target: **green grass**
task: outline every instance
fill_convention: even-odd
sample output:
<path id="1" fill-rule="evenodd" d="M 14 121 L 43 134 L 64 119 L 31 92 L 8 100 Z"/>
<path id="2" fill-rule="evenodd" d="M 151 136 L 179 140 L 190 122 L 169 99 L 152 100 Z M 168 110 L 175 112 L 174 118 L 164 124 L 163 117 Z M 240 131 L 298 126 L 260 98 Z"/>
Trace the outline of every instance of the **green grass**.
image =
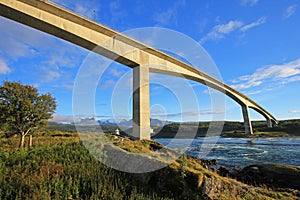
<path id="1" fill-rule="evenodd" d="M 157 193 L 148 188 L 140 186 L 137 181 L 134 181 L 129 174 L 116 171 L 101 164 L 88 153 L 84 146 L 77 142 L 64 141 L 64 143 L 59 143 L 41 146 L 39 145 L 34 148 L 30 148 L 9 150 L 1 149 L 0 158 L 0 199 L 170 199 L 169 197 Z"/>
<path id="2" fill-rule="evenodd" d="M 41 133 L 34 138 L 32 148 L 17 149 L 19 138 L 0 139 L 0 199 L 127 199 L 204 199 L 204 195 L 205 187 L 210 187 L 208 183 L 211 182 L 214 190 L 206 189 L 207 194 L 213 199 L 274 199 L 275 197 L 279 199 L 293 199 L 298 198 L 298 193 L 294 194 L 290 192 L 280 192 L 274 191 L 269 188 L 263 188 L 255 187 L 243 184 L 233 179 L 221 176 L 209 169 L 207 162 L 184 155 L 182 156 L 169 166 L 154 172 L 142 174 L 130 174 L 114 170 L 104 165 L 94 158 L 85 148 L 80 141 L 76 133 L 52 131 L 53 132 Z M 151 141 L 136 141 L 108 135 L 108 140 L 117 146 L 131 152 L 145 153 L 162 148 L 161 144 Z"/>

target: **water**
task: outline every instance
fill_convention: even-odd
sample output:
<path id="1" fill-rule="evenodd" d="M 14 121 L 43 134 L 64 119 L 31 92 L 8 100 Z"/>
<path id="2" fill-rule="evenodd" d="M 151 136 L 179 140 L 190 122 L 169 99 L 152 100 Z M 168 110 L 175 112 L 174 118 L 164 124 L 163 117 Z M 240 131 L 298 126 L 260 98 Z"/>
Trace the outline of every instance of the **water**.
<path id="1" fill-rule="evenodd" d="M 156 139 L 156 141 L 171 148 L 180 150 L 192 156 L 204 159 L 216 159 L 219 165 L 224 165 L 228 167 L 233 167 L 237 166 L 239 167 L 261 163 L 267 163 L 288 164 L 300 167 L 300 137 L 262 138 L 248 139 L 250 138 L 232 138 L 212 137 L 207 138 L 200 138 L 192 140 L 188 139 Z"/>

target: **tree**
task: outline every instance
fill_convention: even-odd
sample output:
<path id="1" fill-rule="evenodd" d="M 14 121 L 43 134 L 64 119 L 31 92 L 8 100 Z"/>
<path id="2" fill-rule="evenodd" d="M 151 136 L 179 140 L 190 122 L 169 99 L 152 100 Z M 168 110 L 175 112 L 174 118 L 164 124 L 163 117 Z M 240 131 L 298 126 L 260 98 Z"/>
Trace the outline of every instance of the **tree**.
<path id="1" fill-rule="evenodd" d="M 0 88 L 0 127 L 5 128 L 6 131 L 11 134 L 20 134 L 20 148 L 24 147 L 25 136 L 30 133 L 43 127 L 47 124 L 47 120 L 51 118 L 56 108 L 56 101 L 49 93 L 40 95 L 35 87 L 28 85 L 23 85 L 19 82 L 13 82 L 5 81 L 3 85 Z"/>

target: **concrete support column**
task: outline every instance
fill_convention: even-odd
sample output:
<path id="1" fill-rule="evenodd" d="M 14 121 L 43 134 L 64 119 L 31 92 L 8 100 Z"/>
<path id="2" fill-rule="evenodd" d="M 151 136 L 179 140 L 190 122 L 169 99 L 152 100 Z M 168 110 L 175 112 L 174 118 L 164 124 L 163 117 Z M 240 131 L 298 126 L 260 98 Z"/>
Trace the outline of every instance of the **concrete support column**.
<path id="1" fill-rule="evenodd" d="M 249 109 L 247 105 L 242 105 L 242 111 L 244 120 L 245 132 L 246 134 L 251 135 L 253 134 L 252 124 L 251 123 Z"/>
<path id="2" fill-rule="evenodd" d="M 133 68 L 133 129 L 132 133 L 134 138 L 135 137 L 141 139 L 145 139 L 150 140 L 150 98 L 149 91 L 149 68 L 146 66 L 137 66 Z"/>
<path id="3" fill-rule="evenodd" d="M 268 118 L 267 121 L 267 127 L 272 128 L 273 126 L 272 120 Z"/>

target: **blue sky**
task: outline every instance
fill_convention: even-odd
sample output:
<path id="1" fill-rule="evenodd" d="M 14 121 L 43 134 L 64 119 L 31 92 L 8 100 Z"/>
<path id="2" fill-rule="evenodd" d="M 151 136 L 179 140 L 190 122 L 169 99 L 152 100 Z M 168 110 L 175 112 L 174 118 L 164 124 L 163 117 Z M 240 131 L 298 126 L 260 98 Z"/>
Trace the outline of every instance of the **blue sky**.
<path id="1" fill-rule="evenodd" d="M 190 37 L 201 44 L 216 64 L 224 82 L 247 95 L 261 105 L 278 119 L 300 118 L 300 89 L 300 1 L 294 0 L 277 1 L 247 0 L 217 1 L 205 0 L 201 1 L 193 0 L 140 1 L 136 0 L 121 1 L 77 0 L 54 0 L 53 2 L 120 32 L 143 27 L 160 27 L 175 30 Z M 42 93 L 49 92 L 56 98 L 58 106 L 55 117 L 56 121 L 69 121 L 72 117 L 72 94 L 74 81 L 80 68 L 89 54 L 89 51 L 49 35 L 0 17 L 0 80 L 18 81 L 36 86 Z M 197 117 L 201 120 L 211 120 L 211 100 L 206 86 L 197 85 L 192 87 L 196 90 L 199 108 L 179 108 L 178 101 L 173 93 L 157 84 L 151 84 L 151 113 L 153 118 L 157 118 L 180 121 L 182 113 Z M 112 110 L 111 106 L 112 96 L 120 93 L 114 93 L 120 79 L 125 78 L 125 83 L 119 91 L 130 91 L 131 86 L 130 77 L 131 69 L 121 65 L 114 63 L 105 72 L 97 87 L 95 107 L 97 118 L 106 119 L 112 118 Z M 240 106 L 229 98 L 226 98 L 226 109 L 225 120 L 243 120 Z M 119 118 L 130 118 L 131 112 L 130 98 L 127 92 L 125 95 L 128 99 L 126 108 L 114 108 Z M 180 91 L 180 80 L 167 76 L 167 82 L 177 83 Z M 263 119 L 257 112 L 251 111 L 252 120 Z M 166 77 L 159 75 L 151 75 L 152 79 L 166 81 Z M 117 96 L 117 100 L 123 96 Z M 196 84 L 189 81 L 191 85 Z"/>

